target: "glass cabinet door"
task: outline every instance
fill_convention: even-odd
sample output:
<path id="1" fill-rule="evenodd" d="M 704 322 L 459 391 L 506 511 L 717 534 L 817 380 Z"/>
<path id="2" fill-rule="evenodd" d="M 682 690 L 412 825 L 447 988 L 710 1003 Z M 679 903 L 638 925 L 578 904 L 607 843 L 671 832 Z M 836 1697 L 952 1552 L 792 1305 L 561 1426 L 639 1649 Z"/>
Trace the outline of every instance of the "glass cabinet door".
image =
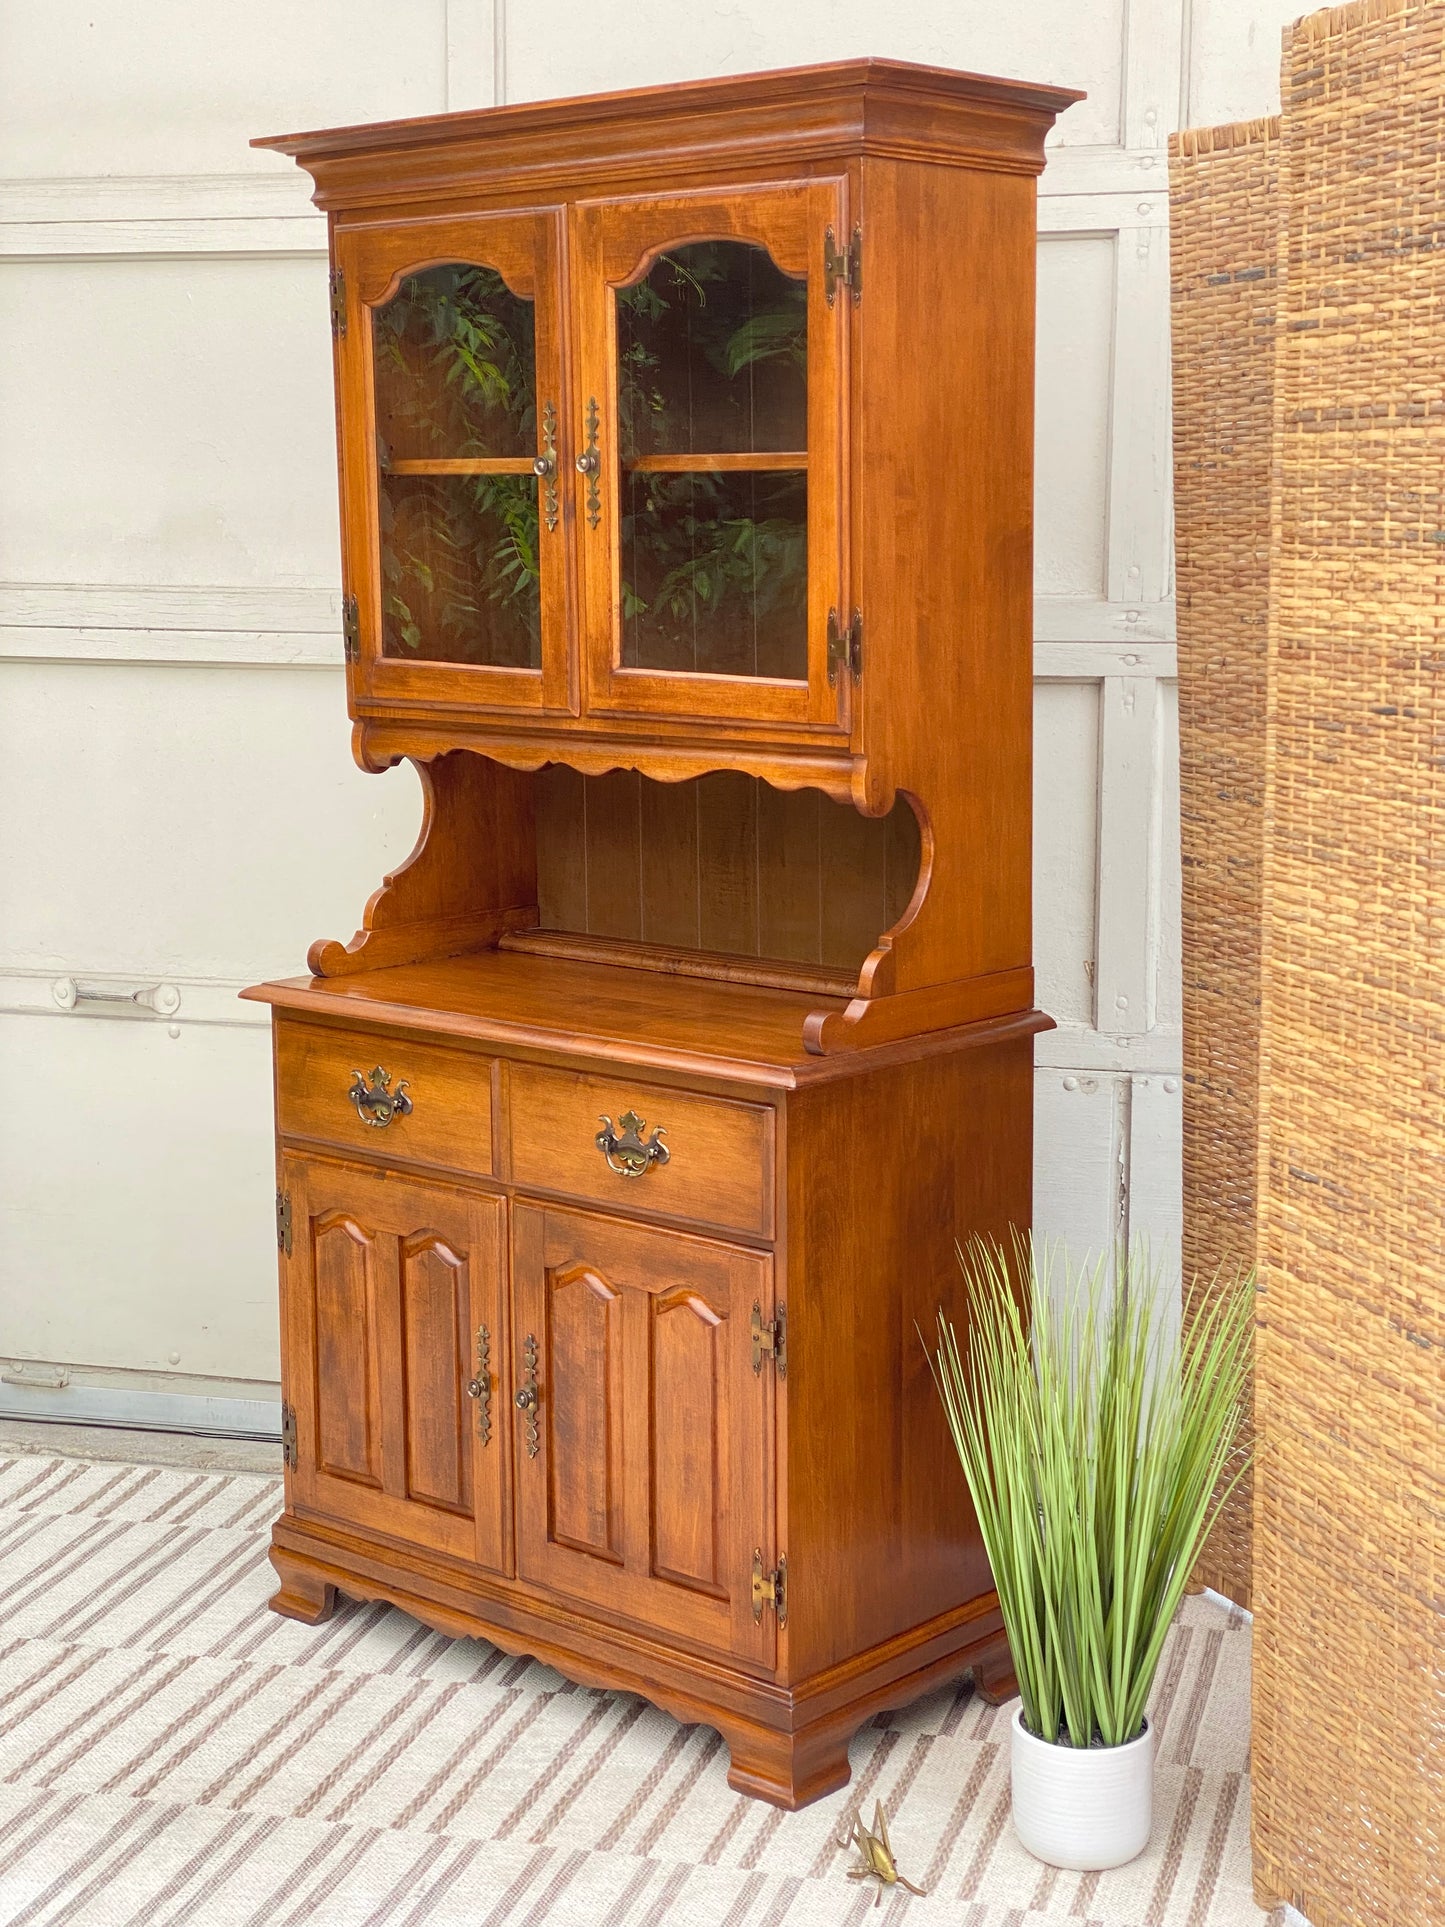
<path id="1" fill-rule="evenodd" d="M 340 342 L 347 590 L 354 598 L 359 691 L 381 700 L 570 708 L 562 471 L 561 327 L 557 306 L 558 216 L 528 215 L 417 223 L 337 238 L 347 330 Z"/>
<path id="2" fill-rule="evenodd" d="M 838 726 L 846 721 L 847 689 L 828 682 L 828 611 L 840 609 L 840 446 L 842 337 L 849 297 L 829 303 L 823 277 L 825 235 L 842 232 L 839 183 L 822 182 L 794 188 L 589 205 L 573 210 L 573 284 L 580 339 L 574 409 L 576 516 L 586 602 L 588 706 L 638 714 Z"/>

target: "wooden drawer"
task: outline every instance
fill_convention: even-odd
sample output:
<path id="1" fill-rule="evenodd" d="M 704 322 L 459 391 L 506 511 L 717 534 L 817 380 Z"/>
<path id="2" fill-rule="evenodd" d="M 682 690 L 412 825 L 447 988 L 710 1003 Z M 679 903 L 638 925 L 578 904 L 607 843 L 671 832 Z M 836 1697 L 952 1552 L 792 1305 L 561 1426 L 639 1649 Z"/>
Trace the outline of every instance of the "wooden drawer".
<path id="1" fill-rule="evenodd" d="M 352 1152 L 490 1176 L 492 1172 L 491 1059 L 410 1040 L 382 1039 L 365 1032 L 336 1030 L 287 1022 L 278 1024 L 275 1043 L 278 1129 L 283 1136 L 328 1142 Z M 378 1064 L 387 1071 L 393 1094 L 404 1083 L 413 1108 L 382 1126 L 365 1121 L 348 1095 L 358 1070 L 367 1083 Z"/>
<path id="2" fill-rule="evenodd" d="M 766 1236 L 773 1234 L 774 1138 L 772 1110 L 635 1082 L 625 1071 L 603 1077 L 511 1063 L 505 1070 L 506 1111 L 511 1181 L 519 1186 Z M 669 1157 L 634 1178 L 615 1173 L 595 1141 L 606 1115 L 620 1136 L 622 1116 L 631 1110 L 645 1120 L 645 1139 L 660 1127 Z"/>

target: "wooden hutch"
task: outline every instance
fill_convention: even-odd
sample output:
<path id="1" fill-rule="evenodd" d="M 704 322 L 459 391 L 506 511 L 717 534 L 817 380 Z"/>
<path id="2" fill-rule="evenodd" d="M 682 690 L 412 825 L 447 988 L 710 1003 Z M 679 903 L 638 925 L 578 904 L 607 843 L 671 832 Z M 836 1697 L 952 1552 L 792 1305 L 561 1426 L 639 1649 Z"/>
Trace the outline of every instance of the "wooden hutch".
<path id="1" fill-rule="evenodd" d="M 999 1690 L 1010 1672 L 995 1595 L 918 1333 L 957 1302 L 954 1238 L 1029 1222 L 1033 981 L 1030 963 L 1031 513 L 1035 195 L 1046 130 L 1074 93 L 888 61 L 859 62 L 266 140 L 308 168 L 330 223 L 349 704 L 362 768 L 414 762 L 426 800 L 417 850 L 373 895 L 355 938 L 312 946 L 309 975 L 246 992 L 274 1006 L 287 1503 L 273 1534 L 277 1611 L 318 1621 L 341 1594 L 379 1600 L 720 1729 L 736 1787 L 791 1807 L 843 1785 L 858 1725 L 964 1671 Z"/>

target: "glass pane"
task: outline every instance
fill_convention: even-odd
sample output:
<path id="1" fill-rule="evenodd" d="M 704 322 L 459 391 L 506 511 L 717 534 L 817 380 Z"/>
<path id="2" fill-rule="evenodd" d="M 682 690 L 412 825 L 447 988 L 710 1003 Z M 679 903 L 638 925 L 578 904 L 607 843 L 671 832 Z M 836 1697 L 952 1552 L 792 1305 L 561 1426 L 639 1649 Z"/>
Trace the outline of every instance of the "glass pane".
<path id="1" fill-rule="evenodd" d="M 763 249 L 739 242 L 717 241 L 684 245 L 658 258 L 641 281 L 617 292 L 620 436 L 624 460 L 647 455 L 800 451 L 806 448 L 807 281 L 786 276 Z"/>
<path id="2" fill-rule="evenodd" d="M 629 471 L 625 465 L 621 479 L 622 667 L 666 672 L 765 677 L 807 681 L 806 580 L 807 478 L 803 472 L 716 471 L 675 473 Z"/>
<path id="3" fill-rule="evenodd" d="M 493 268 L 452 262 L 408 276 L 391 300 L 373 312 L 376 418 L 381 463 L 427 458 L 508 457 L 532 459 L 537 450 L 534 303 L 513 293 Z"/>
<path id="4" fill-rule="evenodd" d="M 537 481 L 531 474 L 399 475 L 384 473 L 379 477 L 384 656 L 536 670 L 541 664 Z"/>
<path id="5" fill-rule="evenodd" d="M 657 259 L 641 281 L 617 292 L 622 600 L 621 666 L 655 671 L 807 680 L 807 284 L 783 273 L 763 248 L 729 240 L 682 245 Z"/>

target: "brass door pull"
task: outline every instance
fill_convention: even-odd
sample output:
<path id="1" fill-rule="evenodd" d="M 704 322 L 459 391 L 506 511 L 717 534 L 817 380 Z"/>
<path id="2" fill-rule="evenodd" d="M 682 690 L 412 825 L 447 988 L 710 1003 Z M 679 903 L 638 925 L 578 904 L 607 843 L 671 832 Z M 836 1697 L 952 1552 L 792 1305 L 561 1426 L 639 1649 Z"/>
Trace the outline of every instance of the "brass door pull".
<path id="1" fill-rule="evenodd" d="M 586 448 L 575 457 L 575 465 L 578 472 L 587 478 L 586 504 L 589 527 L 596 529 L 600 523 L 601 500 L 598 480 L 601 465 L 598 442 L 600 414 L 596 397 L 589 397 L 586 415 Z"/>
<path id="2" fill-rule="evenodd" d="M 478 1435 L 483 1446 L 489 1444 L 491 1435 L 490 1332 L 485 1324 L 478 1328 L 476 1341 L 477 1363 L 476 1375 L 467 1382 L 465 1389 L 468 1396 L 478 1403 Z"/>
<path id="3" fill-rule="evenodd" d="M 394 1092 L 389 1089 L 389 1073 L 378 1065 L 373 1070 L 368 1081 L 359 1070 L 353 1070 L 353 1079 L 348 1095 L 362 1121 L 375 1128 L 386 1128 L 397 1115 L 410 1115 L 414 1108 L 406 1080 L 399 1080 Z"/>
<path id="4" fill-rule="evenodd" d="M 646 1121 L 630 1110 L 620 1117 L 620 1136 L 614 1129 L 612 1119 L 604 1114 L 601 1119 L 604 1128 L 596 1136 L 594 1141 L 603 1154 L 609 1167 L 622 1178 L 635 1179 L 642 1178 L 653 1165 L 667 1164 L 671 1152 L 661 1141 L 666 1134 L 666 1127 L 656 1127 L 649 1139 L 644 1140 L 642 1134 L 646 1129 Z"/>
<path id="5" fill-rule="evenodd" d="M 538 1411 L 540 1402 L 537 1380 L 538 1348 L 535 1337 L 529 1333 L 523 1347 L 524 1369 L 524 1383 L 515 1395 L 514 1404 L 526 1417 L 526 1447 L 528 1458 L 535 1459 L 539 1451 Z"/>
<path id="6" fill-rule="evenodd" d="M 545 524 L 549 532 L 555 531 L 558 519 L 557 450 L 556 442 L 557 412 L 554 404 L 549 400 L 545 404 L 542 417 L 543 449 L 533 462 L 533 472 L 543 484 L 543 505 Z"/>

